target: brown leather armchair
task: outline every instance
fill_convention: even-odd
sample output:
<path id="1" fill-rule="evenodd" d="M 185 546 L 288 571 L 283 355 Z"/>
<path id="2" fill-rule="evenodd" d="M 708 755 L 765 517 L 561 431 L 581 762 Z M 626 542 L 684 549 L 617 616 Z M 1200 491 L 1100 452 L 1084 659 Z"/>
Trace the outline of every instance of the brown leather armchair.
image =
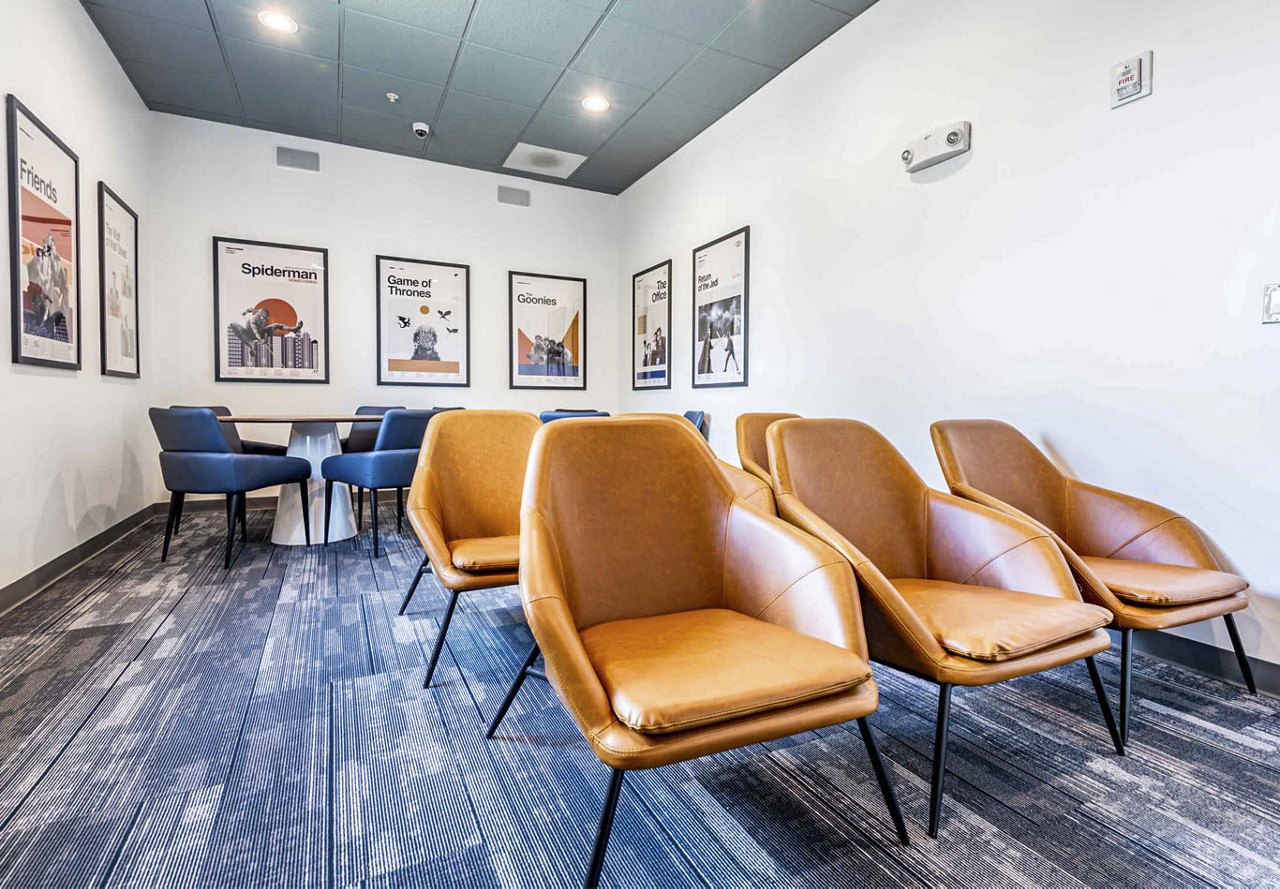
<path id="1" fill-rule="evenodd" d="M 626 771 L 658 767 L 856 719 L 901 842 L 909 841 L 866 719 L 877 707 L 878 693 L 869 668 L 854 581 L 848 566 L 831 548 L 738 499 L 708 447 L 689 424 L 665 418 L 624 416 L 545 425 L 537 435 L 530 457 L 521 518 L 520 584 L 525 613 L 555 690 L 597 757 L 613 771 L 585 884 L 595 886 L 603 861 L 614 811 Z"/>
<path id="2" fill-rule="evenodd" d="M 1079 581 L 1085 600 L 1109 609 L 1121 637 L 1120 723 L 1122 737 L 1127 740 L 1132 696 L 1132 631 L 1155 630 L 1180 626 L 1221 616 L 1226 624 L 1245 683 L 1252 695 L 1257 689 L 1232 614 L 1247 607 L 1246 580 L 1225 572 L 1193 524 L 1167 508 L 1066 477 L 1036 446 L 1013 426 L 994 420 L 946 420 L 931 425 L 932 438 L 946 481 L 955 494 L 1037 524 L 1057 543 Z"/>
<path id="3" fill-rule="evenodd" d="M 1111 645 L 1104 628 L 1111 616 L 1104 609 L 1082 602 L 1063 557 L 1046 533 L 1028 523 L 929 488 L 884 436 L 866 424 L 844 419 L 787 419 L 772 424 L 766 434 L 780 516 L 833 546 L 853 566 L 860 588 L 871 658 L 939 684 L 939 697 L 932 776 L 929 834 L 936 837 L 941 812 L 953 685 L 984 686 L 1084 659 L 1117 754 L 1125 751 L 1093 657 Z"/>
<path id="4" fill-rule="evenodd" d="M 430 685 L 460 592 L 514 585 L 518 580 L 520 516 L 520 499 L 530 446 L 542 423 L 532 414 L 513 411 L 468 410 L 440 412 L 427 427 L 409 496 L 408 518 L 426 554 L 400 609 L 403 615 L 424 572 L 433 567 L 438 579 L 451 595 L 429 662 L 423 687 Z"/>
<path id="5" fill-rule="evenodd" d="M 738 416 L 736 422 L 736 434 L 737 448 L 742 468 L 772 486 L 773 482 L 769 467 L 766 437 L 766 432 L 769 426 L 778 420 L 799 418 L 799 414 L 789 413 L 746 413 Z"/>

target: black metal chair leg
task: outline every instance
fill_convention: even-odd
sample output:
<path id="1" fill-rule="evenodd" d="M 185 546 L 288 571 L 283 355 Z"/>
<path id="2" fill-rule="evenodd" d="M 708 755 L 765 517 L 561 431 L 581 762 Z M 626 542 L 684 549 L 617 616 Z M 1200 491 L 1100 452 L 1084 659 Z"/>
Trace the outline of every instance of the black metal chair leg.
<path id="1" fill-rule="evenodd" d="M 180 509 L 182 495 L 177 492 L 171 492 L 170 504 L 167 514 L 160 562 L 166 562 L 172 535 L 176 526 L 177 519 Z"/>
<path id="2" fill-rule="evenodd" d="M 423 686 L 425 688 L 430 686 L 439 658 L 442 652 L 447 632 L 458 601 L 459 591 L 451 591 L 451 597 L 444 616 L 441 622 L 441 626 L 430 657 L 427 671 Z"/>
<path id="3" fill-rule="evenodd" d="M 238 509 L 237 516 L 240 528 L 242 542 L 248 543 L 247 528 L 247 493 L 238 497 Z"/>
<path id="4" fill-rule="evenodd" d="M 586 889 L 594 889 L 598 886 L 616 809 L 623 783 L 625 772 L 614 767 L 602 808 L 600 820 L 589 866 L 584 883 Z"/>
<path id="5" fill-rule="evenodd" d="M 930 837 L 937 837 L 942 806 L 946 769 L 946 762 L 949 733 L 950 706 L 953 686 L 949 683 L 940 683 L 939 688 L 939 695 L 931 786 L 930 810 L 928 832 Z"/>
<path id="6" fill-rule="evenodd" d="M 486 738 L 492 738 L 518 693 L 530 670 L 540 653 L 539 645 L 535 642 L 529 653 L 515 677 L 504 698 L 491 721 L 486 732 Z"/>
<path id="7" fill-rule="evenodd" d="M 236 500 L 241 495 L 233 493 L 227 495 L 226 510 L 226 518 L 227 532 L 224 557 L 224 569 L 229 569 L 231 564 L 231 555 L 234 542 L 237 511 Z"/>
<path id="8" fill-rule="evenodd" d="M 884 799 L 900 841 L 904 845 L 909 845 L 910 839 L 891 783 L 883 764 L 869 724 L 866 717 L 857 720 L 860 731 Z"/>
<path id="9" fill-rule="evenodd" d="M 1132 694 L 1132 641 L 1133 629 L 1121 629 L 1120 699 L 1119 706 L 1119 727 L 1121 740 L 1127 745 L 1128 741 Z"/>
<path id="10" fill-rule="evenodd" d="M 1110 734 L 1116 753 L 1121 756 L 1125 755 L 1125 746 L 1115 719 L 1109 704 L 1109 700 L 1098 669 L 1093 657 L 1089 656 L 1085 660 L 1096 696 L 1103 713 L 1105 723 Z"/>
<path id="11" fill-rule="evenodd" d="M 307 546 L 310 546 L 311 541 L 310 534 L 309 507 L 309 480 L 303 480 L 298 483 L 301 501 L 305 540 Z"/>
<path id="12" fill-rule="evenodd" d="M 401 533 L 404 514 L 404 489 L 399 486 L 396 490 L 397 514 L 397 533 Z"/>
<path id="13" fill-rule="evenodd" d="M 430 567 L 429 558 L 424 555 L 423 559 L 407 592 L 402 602 L 399 612 L 400 616 L 404 614 L 416 590 L 423 575 L 429 571 Z"/>
<path id="14" fill-rule="evenodd" d="M 176 516 L 174 517 L 173 534 L 177 535 L 180 531 L 184 508 L 185 496 L 185 492 L 173 492 L 177 499 L 177 507 Z"/>
<path id="15" fill-rule="evenodd" d="M 325 512 L 323 536 L 323 544 L 326 548 L 329 543 L 331 512 L 332 496 L 334 482 L 330 479 L 325 479 L 325 493 L 324 508 Z"/>
<path id="16" fill-rule="evenodd" d="M 1257 695 L 1257 689 L 1251 668 L 1236 625 L 1233 614 L 1229 613 L 1223 616 L 1239 665 L 1245 683 L 1251 695 Z"/>
<path id="17" fill-rule="evenodd" d="M 371 523 L 373 543 L 373 558 L 378 558 L 379 554 L 379 527 L 378 504 L 378 488 L 369 488 L 370 500 L 370 505 Z"/>
<path id="18" fill-rule="evenodd" d="M 363 505 L 364 499 L 363 492 L 363 488 L 356 486 L 354 488 L 356 496 L 357 533 L 361 533 L 363 529 Z"/>

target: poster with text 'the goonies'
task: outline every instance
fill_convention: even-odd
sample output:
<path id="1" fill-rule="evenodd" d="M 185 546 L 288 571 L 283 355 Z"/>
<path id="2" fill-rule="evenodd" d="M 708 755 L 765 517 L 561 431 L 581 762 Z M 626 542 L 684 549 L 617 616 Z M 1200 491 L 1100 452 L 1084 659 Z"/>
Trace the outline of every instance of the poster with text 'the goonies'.
<path id="1" fill-rule="evenodd" d="M 586 279 L 509 271 L 509 313 L 510 389 L 586 389 Z"/>

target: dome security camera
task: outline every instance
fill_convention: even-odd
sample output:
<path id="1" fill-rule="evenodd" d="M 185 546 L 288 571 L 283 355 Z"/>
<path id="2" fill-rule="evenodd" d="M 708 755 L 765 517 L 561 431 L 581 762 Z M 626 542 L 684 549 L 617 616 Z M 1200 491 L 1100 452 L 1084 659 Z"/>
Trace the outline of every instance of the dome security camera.
<path id="1" fill-rule="evenodd" d="M 411 126 L 415 136 L 420 139 L 424 139 L 430 134 L 430 128 L 428 124 L 423 122 L 414 122 Z"/>

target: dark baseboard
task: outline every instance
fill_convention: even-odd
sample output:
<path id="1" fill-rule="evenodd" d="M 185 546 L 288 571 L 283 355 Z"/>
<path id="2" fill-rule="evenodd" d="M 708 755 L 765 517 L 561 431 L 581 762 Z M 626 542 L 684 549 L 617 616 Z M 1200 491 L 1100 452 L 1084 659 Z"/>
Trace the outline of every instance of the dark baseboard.
<path id="1" fill-rule="evenodd" d="M 166 515 L 168 503 L 156 503 L 145 507 L 0 589 L 0 616 L 38 593 L 65 574 L 103 550 L 153 517 Z M 225 501 L 220 498 L 188 500 L 183 512 L 199 512 L 225 509 Z M 248 509 L 274 508 L 276 501 L 274 497 L 248 498 Z"/>
<path id="2" fill-rule="evenodd" d="M 1241 687 L 1244 685 L 1234 652 L 1205 643 L 1162 632 L 1135 632 L 1133 637 L 1135 650 Z M 1280 665 L 1253 657 L 1249 658 L 1256 685 L 1260 693 L 1280 698 Z M 1119 635 L 1113 631 L 1112 636 L 1117 652 L 1119 647 Z"/>

